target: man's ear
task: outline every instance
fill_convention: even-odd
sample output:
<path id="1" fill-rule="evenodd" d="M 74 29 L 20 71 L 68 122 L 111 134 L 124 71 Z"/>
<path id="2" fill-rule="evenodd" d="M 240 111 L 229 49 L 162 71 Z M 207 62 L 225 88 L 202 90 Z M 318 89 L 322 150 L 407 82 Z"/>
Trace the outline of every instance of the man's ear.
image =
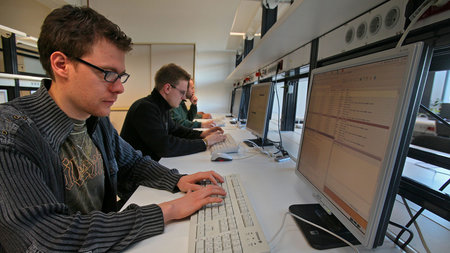
<path id="1" fill-rule="evenodd" d="M 52 70 L 56 79 L 56 75 L 63 78 L 67 78 L 69 73 L 69 65 L 68 67 L 69 60 L 67 56 L 63 53 L 59 51 L 55 51 L 57 52 L 52 53 L 50 57 L 50 61 Z"/>
<path id="2" fill-rule="evenodd" d="M 169 94 L 170 88 L 171 90 L 171 85 L 168 83 L 164 84 L 164 85 L 162 89 L 165 94 Z"/>

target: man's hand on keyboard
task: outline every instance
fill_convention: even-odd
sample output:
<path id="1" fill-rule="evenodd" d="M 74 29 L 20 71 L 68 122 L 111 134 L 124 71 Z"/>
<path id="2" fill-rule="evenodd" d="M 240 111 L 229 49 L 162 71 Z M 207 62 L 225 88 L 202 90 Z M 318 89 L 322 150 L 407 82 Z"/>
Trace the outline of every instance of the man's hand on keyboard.
<path id="1" fill-rule="evenodd" d="M 215 124 L 213 120 L 208 120 L 210 121 L 201 122 L 201 128 L 211 128 L 215 126 Z"/>
<path id="2" fill-rule="evenodd" d="M 226 137 L 223 134 L 224 132 L 222 128 L 218 127 L 214 127 L 207 130 L 203 131 L 200 137 L 206 139 L 208 146 L 210 146 L 214 144 L 225 140 Z"/>
<path id="3" fill-rule="evenodd" d="M 225 190 L 220 186 L 212 184 L 213 185 L 201 186 L 193 183 L 206 179 L 211 180 L 211 179 L 223 182 L 223 178 L 215 172 L 205 172 L 203 173 L 198 173 L 191 175 L 184 176 L 179 180 L 185 179 L 180 188 L 180 181 L 177 186 L 181 189 L 187 189 L 187 194 L 180 198 L 171 201 L 160 203 L 159 205 L 163 213 L 164 221 L 166 223 L 172 220 L 181 219 L 191 215 L 204 206 L 211 203 L 221 203 L 224 199 L 217 195 L 225 196 L 226 194 Z"/>
<path id="4" fill-rule="evenodd" d="M 207 136 L 212 134 L 218 132 L 222 134 L 223 134 L 224 130 L 220 127 L 213 127 L 209 129 L 202 132 L 203 133 L 199 136 L 202 138 L 206 138 Z"/>
<path id="5" fill-rule="evenodd" d="M 180 178 L 180 179 L 177 185 L 179 189 L 183 192 L 194 191 L 202 189 L 203 187 L 196 183 L 203 181 L 203 180 L 207 180 L 211 181 L 214 185 L 218 185 L 218 183 L 223 183 L 224 181 L 223 177 L 217 173 L 213 171 L 208 171 L 206 172 L 199 172 L 194 174 L 186 175 Z"/>
<path id="6" fill-rule="evenodd" d="M 202 119 L 211 119 L 212 117 L 210 113 L 203 113 L 202 115 Z"/>
<path id="7" fill-rule="evenodd" d="M 226 136 L 221 133 L 217 132 L 210 135 L 205 138 L 207 140 L 208 146 L 210 146 L 223 141 L 226 139 Z"/>

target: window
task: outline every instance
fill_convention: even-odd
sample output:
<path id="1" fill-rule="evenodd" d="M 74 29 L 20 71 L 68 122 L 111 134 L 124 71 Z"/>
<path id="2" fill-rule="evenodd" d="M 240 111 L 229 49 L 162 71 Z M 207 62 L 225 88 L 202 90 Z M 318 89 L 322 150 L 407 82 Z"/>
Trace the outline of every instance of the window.
<path id="1" fill-rule="evenodd" d="M 305 115 L 306 104 L 308 88 L 308 78 L 302 78 L 298 80 L 297 97 L 296 106 L 295 127 L 295 131 L 297 131 L 301 132 L 301 129 Z"/>
<path id="2" fill-rule="evenodd" d="M 423 107 L 419 110 L 413 132 L 413 136 L 411 144 L 447 153 L 450 153 L 450 128 L 440 121 L 436 116 L 438 116 L 449 122 L 450 118 L 450 69 L 446 70 L 429 71 L 424 92 L 422 98 L 421 104 L 432 113 L 428 112 Z"/>

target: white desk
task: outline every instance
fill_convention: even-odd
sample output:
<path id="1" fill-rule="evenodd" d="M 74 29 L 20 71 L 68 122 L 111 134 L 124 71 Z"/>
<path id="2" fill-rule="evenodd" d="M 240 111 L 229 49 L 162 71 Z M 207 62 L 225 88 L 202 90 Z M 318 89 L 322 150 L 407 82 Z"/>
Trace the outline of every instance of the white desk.
<path id="1" fill-rule="evenodd" d="M 182 173 L 194 173 L 199 171 L 214 170 L 223 175 L 232 174 L 239 174 L 249 197 L 267 240 L 269 241 L 279 229 L 284 215 L 291 204 L 306 203 L 316 203 L 309 188 L 294 173 L 295 164 L 292 160 L 278 164 L 273 159 L 249 149 L 243 143 L 240 153 L 234 155 L 235 160 L 228 162 L 210 162 L 210 151 L 198 153 L 191 155 L 173 158 L 163 158 L 160 163 L 170 168 L 177 168 Z M 189 218 L 168 224 L 163 234 L 145 240 L 130 247 L 126 252 L 187 252 L 188 244 Z M 309 246 L 291 216 L 288 216 L 281 234 L 270 244 L 272 252 L 318 252 Z M 140 186 L 124 206 L 133 203 L 143 205 L 153 203 L 160 203 L 181 196 L 182 193 L 173 194 Z M 254 138 L 246 129 L 240 129 L 235 126 L 227 126 L 223 128 L 237 140 Z M 382 247 L 377 248 L 375 252 L 401 252 L 401 250 L 387 240 Z M 353 252 L 350 247 L 319 251 L 322 252 Z M 359 247 L 361 252 L 373 252 L 369 250 Z"/>

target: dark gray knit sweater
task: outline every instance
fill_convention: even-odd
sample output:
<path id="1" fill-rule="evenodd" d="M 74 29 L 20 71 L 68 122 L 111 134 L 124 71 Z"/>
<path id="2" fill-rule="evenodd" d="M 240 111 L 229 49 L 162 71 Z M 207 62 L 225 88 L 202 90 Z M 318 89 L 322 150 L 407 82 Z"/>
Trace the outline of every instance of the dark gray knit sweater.
<path id="1" fill-rule="evenodd" d="M 37 92 L 29 96 L 19 98 L 8 103 L 0 105 L 0 252 L 114 252 L 121 251 L 133 243 L 163 232 L 164 226 L 162 211 L 156 204 L 140 207 L 136 205 L 129 206 L 125 211 L 117 212 L 116 194 L 126 200 L 139 185 L 143 185 L 171 191 L 177 191 L 176 184 L 181 176 L 174 170 L 170 170 L 133 149 L 130 145 L 121 139 L 107 118 L 90 117 L 87 121 L 88 131 L 93 141 L 101 153 L 104 162 L 105 176 L 105 193 L 103 210 L 84 215 L 79 214 L 69 215 L 64 200 L 64 177 L 60 158 L 58 154 L 61 146 L 73 128 L 73 123 L 51 98 L 47 91 L 52 83 L 47 79 Z"/>

